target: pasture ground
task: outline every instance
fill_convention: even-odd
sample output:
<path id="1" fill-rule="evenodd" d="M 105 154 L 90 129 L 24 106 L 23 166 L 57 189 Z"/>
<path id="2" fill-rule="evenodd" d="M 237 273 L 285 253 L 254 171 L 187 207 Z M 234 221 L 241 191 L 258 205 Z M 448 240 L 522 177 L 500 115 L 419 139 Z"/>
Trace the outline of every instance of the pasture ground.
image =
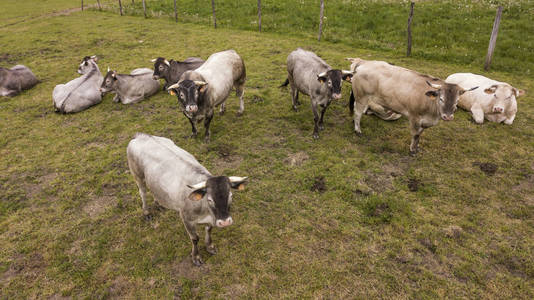
<path id="1" fill-rule="evenodd" d="M 422 152 L 415 157 L 408 156 L 409 132 L 406 119 L 387 123 L 369 115 L 362 119 L 363 137 L 354 136 L 347 105 L 350 88 L 345 84 L 342 100 L 333 103 L 326 114 L 325 130 L 316 142 L 311 137 L 313 127 L 309 98 L 303 97 L 300 112 L 291 111 L 289 90 L 276 88 L 286 79 L 285 62 L 288 53 L 298 46 L 315 51 L 333 66 L 348 68 L 345 56 L 384 60 L 443 78 L 452 73 L 462 71 L 482 72 L 481 68 L 405 57 L 391 53 L 272 33 L 267 34 L 178 23 L 165 19 L 147 19 L 95 11 L 75 12 L 67 15 L 51 14 L 54 10 L 69 9 L 73 3 L 65 0 L 27 1 L 3 0 L 0 23 L 0 65 L 9 66 L 19 63 L 29 66 L 43 83 L 14 98 L 0 98 L 0 297 L 5 298 L 105 298 L 109 297 L 258 298 L 530 298 L 534 297 L 534 123 L 533 80 L 520 72 L 508 73 L 495 70 L 485 74 L 526 90 L 528 95 L 518 100 L 519 111 L 513 126 L 490 123 L 475 126 L 468 112 L 458 110 L 454 120 L 424 131 L 421 142 Z M 238 99 L 230 95 L 226 115 L 213 117 L 211 143 L 183 138 L 190 133 L 190 124 L 180 112 L 176 99 L 163 92 L 141 103 L 127 106 L 111 102 L 111 94 L 102 103 L 79 114 L 61 115 L 53 112 L 51 93 L 54 86 L 74 78 L 79 61 L 86 55 L 99 55 L 101 71 L 109 66 L 124 74 L 137 67 L 151 67 L 149 60 L 161 55 L 169 58 L 200 57 L 234 47 L 247 64 L 245 115 L 237 118 Z M 213 237 L 219 253 L 212 257 L 201 247 L 206 264 L 198 269 L 190 263 L 190 243 L 178 215 L 149 202 L 154 217 L 148 221 L 143 218 L 137 188 L 127 169 L 125 146 L 137 131 L 167 137 L 197 157 L 212 173 L 251 177 L 246 191 L 234 193 L 233 227 L 214 231 Z"/>

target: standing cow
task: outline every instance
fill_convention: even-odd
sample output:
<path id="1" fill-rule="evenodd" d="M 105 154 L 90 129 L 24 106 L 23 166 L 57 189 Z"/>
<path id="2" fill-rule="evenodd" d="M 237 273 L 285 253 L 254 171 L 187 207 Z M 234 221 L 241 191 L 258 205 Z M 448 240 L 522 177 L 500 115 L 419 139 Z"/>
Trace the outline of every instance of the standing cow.
<path id="1" fill-rule="evenodd" d="M 310 96 L 312 109 L 314 116 L 314 127 L 313 138 L 319 138 L 319 131 L 324 129 L 323 119 L 325 112 L 329 105 L 332 99 L 341 99 L 341 90 L 342 80 L 350 82 L 353 75 L 352 72 L 343 70 L 333 69 L 323 60 L 314 53 L 300 48 L 290 53 L 287 59 L 287 65 L 288 77 L 282 86 L 291 85 L 292 106 L 295 111 L 300 103 L 298 100 L 299 92 L 304 94 Z M 319 118 L 318 109 L 319 105 L 321 108 L 321 114 Z"/>
<path id="2" fill-rule="evenodd" d="M 244 101 L 243 97 L 246 78 L 246 72 L 244 63 L 240 56 L 233 49 L 212 54 L 204 64 L 197 69 L 186 71 L 181 77 L 178 83 L 167 88 L 171 94 L 176 94 L 179 101 L 184 107 L 183 113 L 190 121 L 192 128 L 192 137 L 197 137 L 197 132 L 196 123 L 204 119 L 205 133 L 205 141 L 209 143 L 210 137 L 210 132 L 209 128 L 214 112 L 214 107 L 219 106 L 221 115 L 225 112 L 225 102 L 231 91 L 232 87 L 235 87 L 237 96 L 240 100 L 240 108 L 237 115 L 242 115 L 244 108 Z"/>
<path id="3" fill-rule="evenodd" d="M 354 129 L 357 134 L 361 134 L 360 123 L 361 116 L 367 109 L 370 101 L 374 101 L 373 105 L 385 111 L 391 111 L 405 116 L 409 119 L 412 136 L 409 153 L 414 154 L 418 151 L 419 138 L 424 129 L 436 125 L 440 119 L 449 121 L 453 119 L 459 97 L 466 92 L 478 88 L 465 89 L 455 84 L 446 83 L 442 80 L 407 69 L 389 64 L 382 61 L 367 61 L 357 58 L 352 60 L 355 73 L 352 82 L 352 88 L 351 101 L 355 101 L 354 110 Z"/>
<path id="4" fill-rule="evenodd" d="M 138 186 L 144 214 L 148 215 L 146 204 L 147 187 L 152 193 L 155 201 L 164 207 L 178 212 L 192 243 L 192 249 L 191 256 L 194 264 L 199 266 L 203 263 L 198 251 L 198 245 L 199 237 L 196 230 L 196 224 L 206 224 L 205 242 L 207 250 L 210 254 L 215 254 L 216 250 L 211 239 L 211 231 L 213 226 L 222 228 L 231 225 L 233 221 L 230 215 L 230 207 L 232 200 L 231 188 L 243 190 L 247 177 L 236 177 L 214 176 L 189 153 L 175 145 L 170 139 L 138 133 L 129 143 L 127 149 L 127 157 L 130 170 Z"/>
<path id="5" fill-rule="evenodd" d="M 32 72 L 29 68 L 23 65 L 17 65 L 9 69 L 0 67 L 0 96 L 5 96 L 12 97 L 17 95 L 23 90 L 29 89 L 31 88 L 40 82 Z"/>
<path id="6" fill-rule="evenodd" d="M 173 60 L 167 61 L 164 57 L 159 57 L 156 59 L 151 60 L 154 64 L 154 69 L 153 76 L 155 80 L 162 78 L 165 80 L 164 91 L 170 86 L 178 82 L 182 74 L 186 71 L 190 70 L 194 70 L 201 66 L 205 62 L 200 58 L 194 57 L 190 57 L 182 61 L 177 61 Z"/>
<path id="7" fill-rule="evenodd" d="M 69 83 L 56 85 L 53 91 L 53 98 L 55 110 L 58 112 L 67 113 L 75 113 L 86 109 L 101 102 L 102 100 L 102 94 L 99 90 L 103 80 L 103 77 L 97 65 L 98 58 L 95 56 L 85 56 L 80 65 L 77 72 L 83 76 L 81 76 L 68 82 Z"/>
<path id="8" fill-rule="evenodd" d="M 113 92 L 117 94 L 112 101 L 116 102 L 120 102 L 123 104 L 129 104 L 138 102 L 155 94 L 159 91 L 160 86 L 159 81 L 153 79 L 152 70 L 147 68 L 141 68 L 133 70 L 130 74 L 119 74 L 115 71 L 113 71 L 108 68 L 108 72 L 104 78 L 100 90 L 101 93 Z"/>
<path id="9" fill-rule="evenodd" d="M 483 76 L 469 73 L 457 73 L 449 76 L 445 82 L 456 84 L 465 89 L 470 86 L 478 86 L 481 88 L 473 92 L 465 94 L 460 97 L 458 105 L 463 109 L 471 111 L 474 121 L 479 124 L 483 123 L 485 118 L 490 121 L 499 123 L 504 122 L 504 124 L 511 125 L 514 121 L 517 110 L 517 103 L 516 98 L 525 94 L 524 91 L 513 87 L 508 83 L 496 81 Z"/>

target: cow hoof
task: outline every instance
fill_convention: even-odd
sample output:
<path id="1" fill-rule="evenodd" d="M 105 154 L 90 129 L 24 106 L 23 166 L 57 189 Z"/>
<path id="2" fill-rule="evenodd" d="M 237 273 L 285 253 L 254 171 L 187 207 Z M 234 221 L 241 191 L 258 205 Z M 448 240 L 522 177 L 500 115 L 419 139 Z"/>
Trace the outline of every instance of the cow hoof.
<path id="1" fill-rule="evenodd" d="M 151 221 L 153 218 L 152 214 L 148 213 L 145 213 L 144 216 L 144 220 L 147 221 Z"/>
<path id="2" fill-rule="evenodd" d="M 225 111 L 219 111 L 219 115 L 221 116 L 225 114 Z"/>
<path id="3" fill-rule="evenodd" d="M 324 130 L 324 125 L 322 124 L 319 125 L 319 129 L 320 131 Z"/>
<path id="4" fill-rule="evenodd" d="M 313 134 L 313 139 L 317 140 L 318 138 L 319 140 L 319 135 L 316 133 Z"/>
<path id="5" fill-rule="evenodd" d="M 198 257 L 192 258 L 192 260 L 193 264 L 198 267 L 200 267 L 203 263 L 203 262 L 200 257 L 201 256 L 196 256 Z"/>
<path id="6" fill-rule="evenodd" d="M 296 106 L 294 106 L 292 107 L 293 111 L 298 112 L 298 107 Z"/>
<path id="7" fill-rule="evenodd" d="M 415 157 L 417 155 L 418 151 L 419 150 L 410 150 L 409 155 L 413 157 Z"/>
<path id="8" fill-rule="evenodd" d="M 214 255 L 217 253 L 217 250 L 215 246 L 213 245 L 209 246 L 208 247 L 207 245 L 206 250 L 209 254 Z"/>
<path id="9" fill-rule="evenodd" d="M 209 137 L 205 137 L 204 140 L 205 143 L 210 143 L 210 138 Z"/>
<path id="10" fill-rule="evenodd" d="M 361 131 L 357 131 L 355 130 L 354 132 L 356 136 L 361 137 L 362 135 Z"/>
<path id="11" fill-rule="evenodd" d="M 187 138 L 191 139 L 195 139 L 197 137 L 197 133 L 194 133 L 188 136 L 185 136 L 186 140 Z"/>
<path id="12" fill-rule="evenodd" d="M 237 117 L 241 117 L 243 115 L 243 111 L 239 111 L 236 113 Z"/>

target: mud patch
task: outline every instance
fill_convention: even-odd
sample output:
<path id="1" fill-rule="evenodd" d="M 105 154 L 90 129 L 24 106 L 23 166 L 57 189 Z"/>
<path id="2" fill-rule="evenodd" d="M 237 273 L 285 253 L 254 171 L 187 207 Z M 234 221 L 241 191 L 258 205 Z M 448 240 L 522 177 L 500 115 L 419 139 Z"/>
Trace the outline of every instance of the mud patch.
<path id="1" fill-rule="evenodd" d="M 201 275 L 209 273 L 210 269 L 207 263 L 205 263 L 199 267 L 193 265 L 192 261 L 189 255 L 183 259 L 179 262 L 174 264 L 172 268 L 173 274 L 181 276 L 191 280 L 195 280 L 199 279 Z"/>
<path id="2" fill-rule="evenodd" d="M 57 177 L 57 173 L 53 172 L 55 173 L 50 173 L 42 176 L 38 179 L 39 183 L 37 184 L 30 184 L 26 185 L 25 189 L 26 191 L 26 198 L 31 199 L 42 192 L 44 188 L 50 186 L 50 183 Z"/>
<path id="3" fill-rule="evenodd" d="M 476 166 L 478 166 L 486 175 L 491 176 L 495 174 L 498 168 L 498 166 L 492 163 L 487 163 L 475 162 L 471 165 Z"/>
<path id="4" fill-rule="evenodd" d="M 89 202 L 83 207 L 83 211 L 87 214 L 92 218 L 96 218 L 97 217 L 103 213 L 109 208 L 116 205 L 116 201 L 115 197 L 107 196 L 101 196 L 97 197 L 93 200 Z"/>
<path id="5" fill-rule="evenodd" d="M 326 191 L 327 189 L 327 185 L 326 187 L 324 176 L 318 176 L 314 178 L 314 182 L 311 187 L 310 190 L 316 192 L 322 193 Z"/>
<path id="6" fill-rule="evenodd" d="M 414 178 L 409 178 L 408 181 L 407 185 L 409 190 L 412 192 L 417 192 L 422 184 L 418 179 Z"/>
<path id="7" fill-rule="evenodd" d="M 293 154 L 289 154 L 287 158 L 283 160 L 285 161 L 283 162 L 293 167 L 294 166 L 301 166 L 305 161 L 309 159 L 309 157 L 305 152 L 301 151 Z"/>

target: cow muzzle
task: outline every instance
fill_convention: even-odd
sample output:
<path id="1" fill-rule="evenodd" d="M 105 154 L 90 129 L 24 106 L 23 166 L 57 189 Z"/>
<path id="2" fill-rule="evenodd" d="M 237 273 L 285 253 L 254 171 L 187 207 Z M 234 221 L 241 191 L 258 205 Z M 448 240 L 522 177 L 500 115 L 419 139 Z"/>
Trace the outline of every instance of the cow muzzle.
<path id="1" fill-rule="evenodd" d="M 332 98 L 336 100 L 342 99 L 340 98 L 342 97 L 341 93 L 334 93 L 333 95 L 332 93 Z"/>
<path id="2" fill-rule="evenodd" d="M 216 226 L 219 227 L 225 227 L 229 226 L 233 224 L 233 220 L 232 217 L 228 217 L 227 219 L 223 220 L 216 220 Z"/>
<path id="3" fill-rule="evenodd" d="M 505 110 L 501 107 L 496 106 L 494 107 L 493 108 L 493 113 L 501 113 Z"/>
<path id="4" fill-rule="evenodd" d="M 454 115 L 453 114 L 447 115 L 449 114 L 442 114 L 441 117 L 444 121 L 452 121 L 454 119 Z"/>
<path id="5" fill-rule="evenodd" d="M 198 106 L 196 105 L 187 105 L 185 109 L 187 111 L 185 112 L 192 113 L 196 113 L 198 110 Z"/>

